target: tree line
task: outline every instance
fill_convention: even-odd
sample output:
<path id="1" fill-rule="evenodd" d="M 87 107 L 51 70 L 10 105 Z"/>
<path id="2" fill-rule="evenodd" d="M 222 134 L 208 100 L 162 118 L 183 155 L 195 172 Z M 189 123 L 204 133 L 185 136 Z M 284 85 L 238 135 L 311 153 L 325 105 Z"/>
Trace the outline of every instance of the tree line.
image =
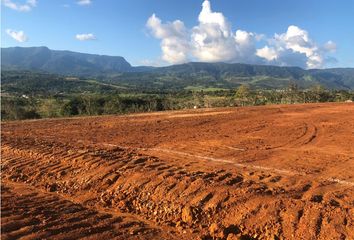
<path id="1" fill-rule="evenodd" d="M 1 120 L 13 120 L 81 116 L 101 115 L 112 114 L 123 114 L 141 112 L 147 112 L 197 108 L 243 106 L 252 106 L 274 104 L 289 104 L 302 103 L 325 102 L 343 102 L 349 100 L 354 101 L 354 92 L 343 90 L 327 90 L 319 85 L 305 90 L 300 89 L 296 84 L 290 84 L 288 88 L 281 90 L 263 90 L 251 89 L 246 85 L 242 85 L 234 90 L 200 91 L 181 91 L 173 93 L 163 94 L 126 94 L 122 95 L 118 94 L 77 94 L 69 96 L 25 96 L 1 96 Z"/>

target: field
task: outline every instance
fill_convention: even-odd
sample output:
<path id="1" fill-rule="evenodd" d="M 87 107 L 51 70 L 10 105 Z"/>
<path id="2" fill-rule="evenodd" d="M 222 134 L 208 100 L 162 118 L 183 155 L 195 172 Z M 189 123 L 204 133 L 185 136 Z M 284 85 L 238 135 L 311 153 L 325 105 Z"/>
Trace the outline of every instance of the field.
<path id="1" fill-rule="evenodd" d="M 2 137 L 1 239 L 10 239 L 181 239 L 354 239 L 354 103 L 326 103 L 322 104 L 277 105 L 254 107 L 205 109 L 149 113 L 119 116 L 88 117 L 6 122 L 2 124 Z"/>

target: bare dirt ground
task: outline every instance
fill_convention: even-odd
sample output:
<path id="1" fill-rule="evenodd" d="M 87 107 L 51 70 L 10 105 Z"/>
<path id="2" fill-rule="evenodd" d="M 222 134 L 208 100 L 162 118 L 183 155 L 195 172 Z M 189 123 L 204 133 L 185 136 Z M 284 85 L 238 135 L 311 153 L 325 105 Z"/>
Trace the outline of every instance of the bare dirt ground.
<path id="1" fill-rule="evenodd" d="M 193 110 L 130 115 L 13 122 L 2 123 L 2 174 L 1 239 L 79 239 L 299 239 L 354 239 L 354 104 L 344 104 L 315 104 Z"/>

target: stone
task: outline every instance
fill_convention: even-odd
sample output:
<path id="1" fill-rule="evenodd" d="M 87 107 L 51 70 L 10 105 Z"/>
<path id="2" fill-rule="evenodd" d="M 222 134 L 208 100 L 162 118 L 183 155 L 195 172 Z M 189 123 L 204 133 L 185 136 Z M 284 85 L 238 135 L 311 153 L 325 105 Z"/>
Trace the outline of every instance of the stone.
<path id="1" fill-rule="evenodd" d="M 209 228 L 209 232 L 211 236 L 214 236 L 220 229 L 218 225 L 219 224 L 213 223 L 212 223 Z"/>
<path id="2" fill-rule="evenodd" d="M 192 224 L 194 219 L 193 211 L 192 207 L 188 206 L 187 206 L 182 209 L 182 221 L 189 224 Z"/>

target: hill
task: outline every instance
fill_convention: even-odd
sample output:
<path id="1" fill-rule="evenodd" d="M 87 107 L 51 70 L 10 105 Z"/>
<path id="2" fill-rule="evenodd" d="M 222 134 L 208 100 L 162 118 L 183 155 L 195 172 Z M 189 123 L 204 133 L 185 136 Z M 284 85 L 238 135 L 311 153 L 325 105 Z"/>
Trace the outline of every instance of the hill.
<path id="1" fill-rule="evenodd" d="M 309 88 L 315 85 L 321 85 L 329 89 L 340 89 L 349 90 L 354 89 L 354 68 L 318 69 L 305 70 L 298 67 L 285 67 L 261 65 L 255 65 L 235 63 L 212 63 L 194 62 L 183 64 L 164 67 L 151 67 L 145 66 L 133 67 L 122 57 L 106 56 L 73 52 L 69 51 L 61 51 L 51 50 L 46 47 L 36 47 L 26 48 L 14 47 L 12 48 L 3 48 L 1 53 L 2 59 L 1 65 L 3 70 L 32 70 L 65 75 L 94 78 L 98 80 L 120 85 L 131 88 L 159 90 L 169 90 L 218 88 L 227 89 L 234 88 L 240 85 L 245 84 L 249 85 L 254 88 L 263 89 L 282 89 L 287 87 L 291 82 L 296 84 L 301 88 Z"/>
<path id="2" fill-rule="evenodd" d="M 210 63 L 192 62 L 190 63 L 150 69 L 149 71 L 141 72 L 130 72 L 107 76 L 100 76 L 105 80 L 110 81 L 114 83 L 138 87 L 158 89 L 194 89 L 217 88 L 223 88 L 228 89 L 237 87 L 243 84 L 247 84 L 256 89 L 283 89 L 289 86 L 290 83 L 295 83 L 301 88 L 306 89 L 316 85 L 321 85 L 329 89 L 336 89 L 349 90 L 354 89 L 354 69 L 350 68 L 342 69 L 325 69 L 305 70 L 298 67 L 285 67 L 261 65 L 255 65 L 235 63 L 234 64 L 224 63 Z"/>
<path id="3" fill-rule="evenodd" d="M 86 93 L 84 94 L 108 94 L 118 92 L 124 92 L 124 88 L 119 86 L 93 80 L 89 80 L 72 77 L 66 77 L 54 74 L 25 71 L 1 71 L 1 77 L 2 93 L 18 96 L 24 95 L 31 96 L 69 95 Z"/>
<path id="4" fill-rule="evenodd" d="M 51 50 L 46 47 L 31 47 L 27 48 L 17 47 L 13 47 L 9 48 L 2 48 L 1 54 L 2 62 L 2 69 L 11 70 L 34 70 L 66 75 L 74 75 L 87 76 L 101 74 L 103 73 L 122 72 L 130 71 L 132 67 L 123 57 L 117 56 L 110 56 L 90 54 L 67 51 L 63 51 Z"/>

